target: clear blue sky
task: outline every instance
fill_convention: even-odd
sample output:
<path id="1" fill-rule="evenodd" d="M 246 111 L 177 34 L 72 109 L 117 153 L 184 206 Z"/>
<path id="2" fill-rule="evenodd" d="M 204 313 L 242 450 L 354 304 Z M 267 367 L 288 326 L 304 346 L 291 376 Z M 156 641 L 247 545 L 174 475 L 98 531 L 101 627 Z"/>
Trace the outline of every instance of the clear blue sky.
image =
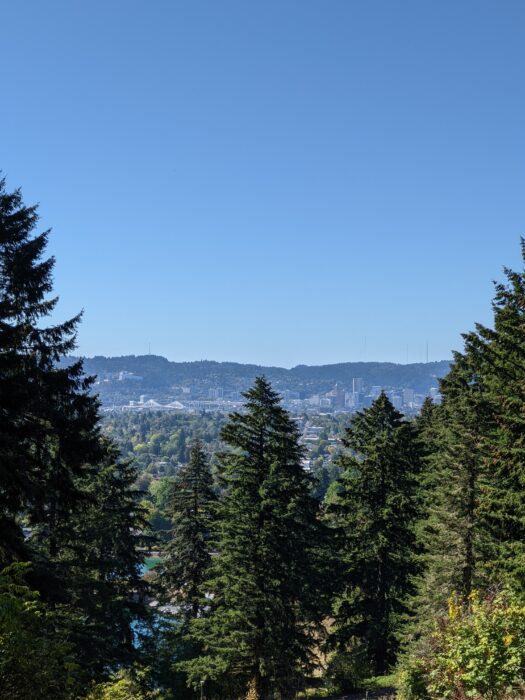
<path id="1" fill-rule="evenodd" d="M 9 187 L 22 186 L 26 202 L 41 202 L 42 226 L 53 226 L 50 250 L 57 258 L 55 286 L 60 296 L 59 318 L 86 310 L 78 341 L 81 354 L 143 354 L 150 350 L 176 360 L 213 359 L 290 365 L 359 360 L 407 361 L 423 360 L 428 340 L 431 360 L 446 358 L 461 345 L 460 333 L 490 319 L 491 279 L 501 278 L 502 265 L 519 266 L 519 236 L 525 233 L 525 6 L 524 0 L 253 0 L 89 0 L 28 0 L 3 4 L 0 25 L 1 64 L 0 163 Z"/>

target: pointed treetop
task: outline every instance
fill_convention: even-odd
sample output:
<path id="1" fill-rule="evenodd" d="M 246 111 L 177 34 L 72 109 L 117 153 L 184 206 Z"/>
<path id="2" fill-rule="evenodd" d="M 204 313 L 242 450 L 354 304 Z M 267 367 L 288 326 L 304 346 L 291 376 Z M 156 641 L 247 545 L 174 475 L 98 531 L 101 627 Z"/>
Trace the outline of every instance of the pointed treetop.
<path id="1" fill-rule="evenodd" d="M 280 395 L 273 389 L 268 379 L 263 375 L 256 377 L 254 386 L 243 393 L 243 396 L 248 399 L 248 405 L 258 405 L 272 407 L 280 403 L 281 399 Z"/>

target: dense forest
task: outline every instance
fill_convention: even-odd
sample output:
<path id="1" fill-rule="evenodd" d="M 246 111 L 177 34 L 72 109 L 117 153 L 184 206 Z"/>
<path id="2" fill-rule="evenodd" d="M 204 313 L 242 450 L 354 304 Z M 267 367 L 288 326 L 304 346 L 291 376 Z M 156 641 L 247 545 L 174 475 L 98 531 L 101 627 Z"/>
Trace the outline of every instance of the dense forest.
<path id="1" fill-rule="evenodd" d="M 7 700 L 184 700 L 278 700 L 335 695 L 361 688 L 392 687 L 400 699 L 522 698 L 525 685 L 525 271 L 505 270 L 505 281 L 495 286 L 493 327 L 478 325 L 464 336 L 464 346 L 441 381 L 442 405 L 426 402 L 419 417 L 407 421 L 383 393 L 367 408 L 336 426 L 342 437 L 341 447 L 328 462 L 320 452 L 311 472 L 303 468 L 304 450 L 297 421 L 284 410 L 269 377 L 258 376 L 245 393 L 245 410 L 227 416 L 124 416 L 104 422 L 82 360 L 72 360 L 80 315 L 61 324 L 49 320 L 58 300 L 52 295 L 53 258 L 45 257 L 49 232 L 37 233 L 38 209 L 24 205 L 20 191 L 10 192 L 0 182 L 0 693 Z"/>

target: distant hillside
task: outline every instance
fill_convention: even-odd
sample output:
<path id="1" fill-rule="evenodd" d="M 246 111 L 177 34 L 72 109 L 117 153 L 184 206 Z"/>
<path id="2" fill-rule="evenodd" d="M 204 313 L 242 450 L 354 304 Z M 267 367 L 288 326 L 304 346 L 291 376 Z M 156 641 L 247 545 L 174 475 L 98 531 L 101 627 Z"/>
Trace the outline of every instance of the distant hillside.
<path id="1" fill-rule="evenodd" d="M 289 370 L 292 376 L 296 376 L 305 381 L 336 381 L 349 386 L 353 377 L 361 377 L 366 385 L 399 386 L 410 388 L 420 391 L 425 391 L 432 387 L 437 385 L 437 379 L 445 376 L 449 369 L 450 361 L 441 361 L 428 363 L 399 364 L 383 362 L 373 362 L 343 363 L 327 365 L 313 366 L 299 365 Z"/>
<path id="2" fill-rule="evenodd" d="M 424 393 L 437 384 L 439 379 L 447 373 L 450 361 L 408 364 L 404 365 L 384 362 L 352 362 L 315 366 L 299 365 L 291 369 L 230 362 L 218 362 L 205 360 L 190 362 L 172 362 L 161 356 L 149 355 L 135 356 L 109 357 L 98 356 L 84 359 L 86 372 L 104 379 L 125 371 L 141 377 L 144 390 L 155 390 L 166 391 L 172 386 L 195 382 L 199 384 L 223 386 L 240 386 L 249 385 L 257 375 L 265 374 L 277 387 L 313 391 L 328 390 L 337 382 L 350 389 L 353 377 L 362 378 L 365 386 L 379 385 L 405 387 Z"/>

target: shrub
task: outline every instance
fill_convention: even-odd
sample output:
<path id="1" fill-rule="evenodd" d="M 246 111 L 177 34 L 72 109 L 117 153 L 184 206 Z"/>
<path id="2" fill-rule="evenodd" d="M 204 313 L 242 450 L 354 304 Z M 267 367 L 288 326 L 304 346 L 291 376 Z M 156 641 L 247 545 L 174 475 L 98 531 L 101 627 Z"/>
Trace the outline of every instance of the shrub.
<path id="1" fill-rule="evenodd" d="M 461 700 L 472 698 L 492 700 L 501 700 L 516 691 L 525 682 L 525 607 L 517 603 L 509 593 L 488 596 L 482 601 L 476 591 L 464 605 L 454 597 L 449 601 L 448 617 L 437 621 L 436 630 L 430 639 L 427 654 L 406 659 L 398 674 L 400 697 L 404 700 L 422 700 L 426 698 Z"/>
<path id="2" fill-rule="evenodd" d="M 364 650 L 356 650 L 350 651 L 338 651 L 330 658 L 327 669 L 326 675 L 328 680 L 336 692 L 348 692 L 354 690 L 359 687 L 362 681 L 370 675 L 370 666 L 367 662 L 365 657 Z"/>
<path id="3" fill-rule="evenodd" d="M 427 666 L 425 659 L 412 656 L 405 658 L 401 664 L 398 672 L 396 676 L 397 696 L 398 700 L 427 700 L 430 698 L 427 686 L 428 681 L 427 672 Z"/>
<path id="4" fill-rule="evenodd" d="M 122 671 L 115 674 L 109 681 L 94 685 L 86 700 L 162 700 L 162 695 L 157 691 L 148 691 L 143 689 L 142 682 L 147 674 L 140 671 L 134 679 L 129 672 Z"/>
<path id="5" fill-rule="evenodd" d="M 36 592 L 32 591 L 24 579 L 31 566 L 25 563 L 15 563 L 0 571 L 0 695 L 3 700 L 17 700 L 21 698 L 35 700 L 68 700 L 76 695 L 78 670 L 73 647 L 67 639 L 67 620 L 58 610 L 51 610 L 43 604 Z"/>

